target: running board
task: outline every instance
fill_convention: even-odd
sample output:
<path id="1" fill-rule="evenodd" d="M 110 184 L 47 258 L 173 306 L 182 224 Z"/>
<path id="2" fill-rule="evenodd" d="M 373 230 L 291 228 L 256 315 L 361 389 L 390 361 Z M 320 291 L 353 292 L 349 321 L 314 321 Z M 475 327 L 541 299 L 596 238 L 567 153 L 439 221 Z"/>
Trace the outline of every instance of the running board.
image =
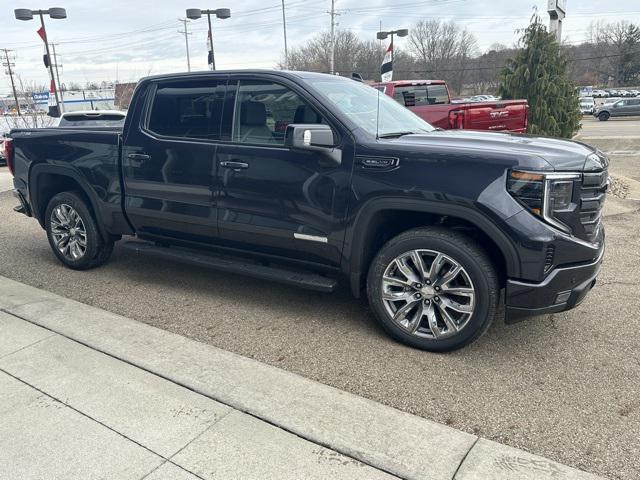
<path id="1" fill-rule="evenodd" d="M 179 247 L 169 247 L 159 246 L 152 243 L 139 241 L 123 241 L 118 244 L 121 248 L 137 254 L 145 254 L 168 260 L 171 260 L 222 271 L 300 287 L 305 289 L 323 292 L 334 292 L 337 286 L 337 281 L 314 273 L 302 272 L 279 267 L 267 266 L 236 257 L 217 256 Z"/>

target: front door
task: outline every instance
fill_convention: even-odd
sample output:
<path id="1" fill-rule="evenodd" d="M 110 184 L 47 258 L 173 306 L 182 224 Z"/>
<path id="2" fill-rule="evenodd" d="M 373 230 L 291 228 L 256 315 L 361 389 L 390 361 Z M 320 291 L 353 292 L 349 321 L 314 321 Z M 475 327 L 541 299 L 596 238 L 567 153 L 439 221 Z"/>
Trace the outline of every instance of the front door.
<path id="1" fill-rule="evenodd" d="M 228 124 L 229 137 L 219 145 L 216 155 L 218 170 L 217 182 L 220 237 L 231 246 L 261 251 L 265 253 L 338 266 L 344 237 L 344 226 L 353 157 L 350 137 L 339 132 L 335 125 L 331 125 L 341 142 L 344 157 L 340 166 L 320 153 L 295 151 L 284 146 L 286 127 L 294 123 L 329 123 L 316 107 L 294 86 L 267 80 L 237 79 L 230 81 L 226 97 L 223 130 Z"/>
<path id="2" fill-rule="evenodd" d="M 151 87 L 152 101 L 148 102 L 149 107 L 148 120 L 142 120 L 140 128 L 131 128 L 123 149 L 123 167 L 125 187 L 125 207 L 129 218 L 140 235 L 153 235 L 183 240 L 209 243 L 217 233 L 217 212 L 212 192 L 212 186 L 216 173 L 215 152 L 220 133 L 223 100 L 226 83 L 226 77 L 212 77 L 207 79 L 186 79 L 166 81 Z"/>

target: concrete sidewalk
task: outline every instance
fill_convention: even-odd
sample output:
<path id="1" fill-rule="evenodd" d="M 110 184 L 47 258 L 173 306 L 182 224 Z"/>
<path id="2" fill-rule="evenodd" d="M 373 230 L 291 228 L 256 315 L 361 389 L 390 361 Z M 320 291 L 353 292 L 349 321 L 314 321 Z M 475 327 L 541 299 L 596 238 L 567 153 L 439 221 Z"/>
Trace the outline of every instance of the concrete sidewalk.
<path id="1" fill-rule="evenodd" d="M 132 320 L 0 277 L 0 478 L 25 479 L 188 479 L 329 478 L 370 479 L 399 478 L 452 479 L 596 479 L 593 475 L 408 414 L 258 362 Z"/>

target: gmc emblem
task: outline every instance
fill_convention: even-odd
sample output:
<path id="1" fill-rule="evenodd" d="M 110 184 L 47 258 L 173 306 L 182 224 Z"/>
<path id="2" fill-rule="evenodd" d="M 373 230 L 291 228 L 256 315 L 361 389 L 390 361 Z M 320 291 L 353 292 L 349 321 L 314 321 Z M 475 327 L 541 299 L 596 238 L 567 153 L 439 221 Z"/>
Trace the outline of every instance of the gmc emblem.
<path id="1" fill-rule="evenodd" d="M 503 118 L 505 118 L 509 116 L 509 111 L 499 111 L 497 112 L 492 112 L 490 113 L 490 117 L 494 119 Z"/>

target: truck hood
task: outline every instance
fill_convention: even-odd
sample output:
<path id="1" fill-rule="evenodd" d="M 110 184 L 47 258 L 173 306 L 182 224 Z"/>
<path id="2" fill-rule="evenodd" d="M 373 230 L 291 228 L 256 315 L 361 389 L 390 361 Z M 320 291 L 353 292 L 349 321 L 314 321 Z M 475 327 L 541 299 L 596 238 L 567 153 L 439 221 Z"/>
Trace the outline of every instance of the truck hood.
<path id="1" fill-rule="evenodd" d="M 546 162 L 551 170 L 560 171 L 572 171 L 599 170 L 607 166 L 607 161 L 605 156 L 589 145 L 579 142 L 561 139 L 528 135 L 472 131 L 466 130 L 445 130 L 428 133 L 408 135 L 398 138 L 394 142 L 415 146 L 422 144 L 426 146 L 469 150 L 485 154 L 492 153 L 533 156 L 538 157 Z"/>

